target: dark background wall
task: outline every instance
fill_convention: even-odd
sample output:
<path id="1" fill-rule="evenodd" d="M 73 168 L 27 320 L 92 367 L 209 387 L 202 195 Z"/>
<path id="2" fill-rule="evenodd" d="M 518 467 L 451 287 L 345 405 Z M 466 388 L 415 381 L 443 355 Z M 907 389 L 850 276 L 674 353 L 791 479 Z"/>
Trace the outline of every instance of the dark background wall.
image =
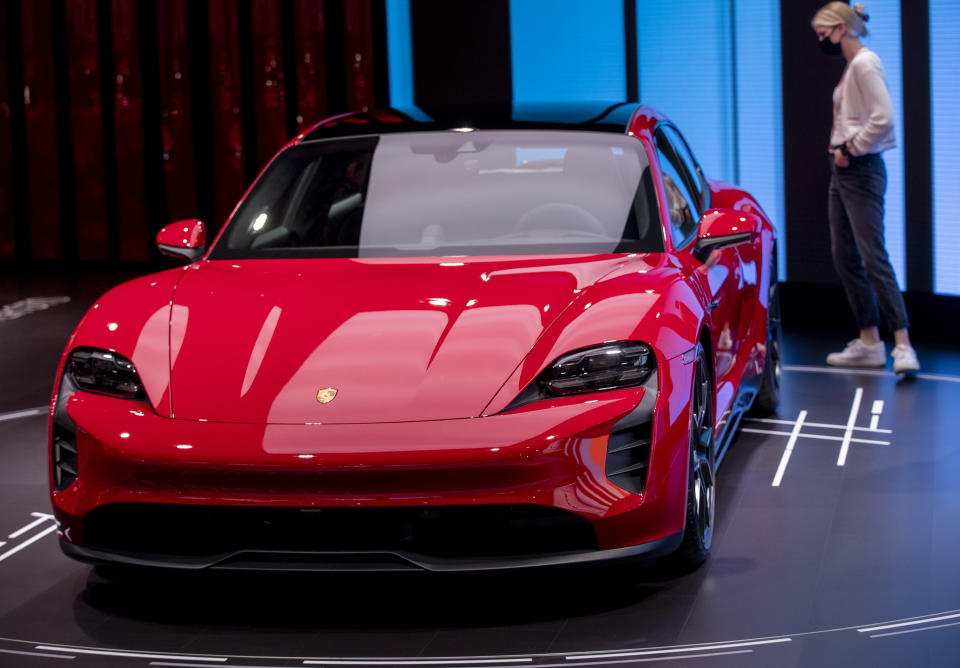
<path id="1" fill-rule="evenodd" d="M 383 0 L 5 0 L 0 6 L 0 264 L 116 265 L 156 260 L 152 237 L 167 221 L 200 216 L 216 232 L 241 194 L 272 154 L 302 129 L 329 114 L 386 103 L 385 81 L 377 83 L 377 61 L 383 62 Z"/>
<path id="2" fill-rule="evenodd" d="M 384 0 L 6 0 L 0 4 L 0 266 L 135 266 L 157 260 L 152 238 L 162 225 L 181 218 L 200 217 L 216 232 L 238 198 L 273 152 L 301 129 L 329 114 L 389 103 Z M 837 285 L 827 248 L 826 196 L 829 173 L 823 144 L 831 123 L 830 95 L 844 64 L 823 59 L 807 25 L 823 0 L 780 0 L 785 216 L 789 283 Z M 423 109 L 450 104 L 510 105 L 512 96 L 509 0 L 410 0 L 414 97 Z M 908 283 L 912 292 L 930 292 L 933 286 L 928 11 L 927 0 L 901 0 L 904 96 Z M 636 25 L 627 22 L 628 79 L 626 91 L 636 91 Z M 843 308 L 843 294 L 832 288 L 822 294 Z M 636 0 L 624 0 L 624 16 L 635 16 Z M 811 318 L 817 319 L 820 298 L 811 300 Z"/>

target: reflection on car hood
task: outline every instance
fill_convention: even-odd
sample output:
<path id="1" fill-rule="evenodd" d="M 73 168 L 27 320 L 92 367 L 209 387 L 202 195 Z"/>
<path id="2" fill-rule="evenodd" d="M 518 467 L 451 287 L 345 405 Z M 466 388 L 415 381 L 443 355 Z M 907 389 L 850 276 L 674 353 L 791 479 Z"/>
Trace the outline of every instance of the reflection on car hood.
<path id="1" fill-rule="evenodd" d="M 478 415 L 543 333 L 576 296 L 624 261 L 621 255 L 480 258 L 450 258 L 261 260 L 201 262 L 187 270 L 176 290 L 170 321 L 172 411 L 176 418 L 249 423 L 363 423 L 460 418 Z"/>

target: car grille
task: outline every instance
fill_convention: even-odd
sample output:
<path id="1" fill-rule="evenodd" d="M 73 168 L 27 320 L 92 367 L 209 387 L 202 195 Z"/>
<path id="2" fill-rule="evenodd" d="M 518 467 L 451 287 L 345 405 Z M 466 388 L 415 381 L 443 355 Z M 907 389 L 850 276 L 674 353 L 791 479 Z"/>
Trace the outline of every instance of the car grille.
<path id="1" fill-rule="evenodd" d="M 515 556 L 598 549 L 595 532 L 589 520 L 570 512 L 542 506 L 512 505 L 416 507 L 314 508 L 255 507 L 120 503 L 110 504 L 91 511 L 83 520 L 83 545 L 88 548 L 144 554 L 193 556 L 218 555 L 240 551 L 400 551 L 439 557 Z"/>

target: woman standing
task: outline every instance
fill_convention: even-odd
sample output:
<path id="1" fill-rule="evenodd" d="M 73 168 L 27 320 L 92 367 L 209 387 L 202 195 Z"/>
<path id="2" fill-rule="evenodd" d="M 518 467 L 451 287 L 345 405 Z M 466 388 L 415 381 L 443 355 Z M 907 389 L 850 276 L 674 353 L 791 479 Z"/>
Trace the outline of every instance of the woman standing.
<path id="1" fill-rule="evenodd" d="M 869 17 L 859 2 L 852 8 L 844 2 L 831 2 L 819 10 L 811 21 L 824 55 L 844 58 L 847 64 L 833 95 L 833 124 L 829 149 L 832 176 L 829 191 L 829 217 L 832 257 L 860 331 L 860 336 L 849 343 L 843 351 L 828 355 L 827 363 L 835 366 L 858 367 L 885 367 L 885 347 L 879 336 L 880 312 L 894 334 L 895 346 L 892 352 L 895 373 L 919 371 L 919 361 L 910 343 L 905 305 L 885 248 L 883 224 L 886 171 L 881 153 L 895 146 L 893 110 L 882 64 L 877 54 L 862 45 L 859 38 L 867 35 L 865 24 Z"/>

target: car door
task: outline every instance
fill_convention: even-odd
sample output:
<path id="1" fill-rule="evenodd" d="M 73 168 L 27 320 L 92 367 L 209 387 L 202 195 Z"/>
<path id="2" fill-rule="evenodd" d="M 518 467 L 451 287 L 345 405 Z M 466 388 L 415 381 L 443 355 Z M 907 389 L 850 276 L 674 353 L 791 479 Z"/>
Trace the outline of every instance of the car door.
<path id="1" fill-rule="evenodd" d="M 692 252 L 702 214 L 709 205 L 709 190 L 700 168 L 688 146 L 676 128 L 668 124 L 662 124 L 656 129 L 655 138 L 659 160 L 667 193 L 674 247 L 681 252 Z M 736 247 L 720 249 L 718 261 L 707 272 L 711 303 L 711 331 L 717 390 L 722 395 L 727 381 L 736 381 L 726 376 L 733 370 L 739 347 L 740 335 L 738 324 L 742 314 L 742 300 L 740 294 L 743 284 L 743 270 L 740 255 Z"/>

